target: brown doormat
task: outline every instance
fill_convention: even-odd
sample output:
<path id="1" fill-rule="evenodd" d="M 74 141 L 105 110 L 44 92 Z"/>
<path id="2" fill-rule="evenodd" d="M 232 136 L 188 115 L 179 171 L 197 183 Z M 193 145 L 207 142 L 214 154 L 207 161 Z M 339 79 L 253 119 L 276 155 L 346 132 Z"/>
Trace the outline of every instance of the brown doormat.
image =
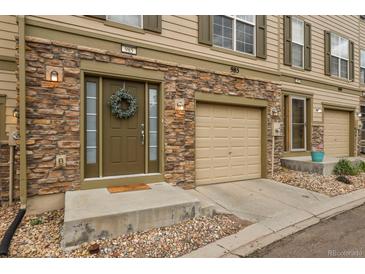
<path id="1" fill-rule="evenodd" d="M 108 187 L 107 189 L 110 193 L 114 193 L 125 192 L 131 191 L 146 190 L 151 189 L 151 187 L 146 184 L 142 183 L 138 184 L 134 184 L 122 186 Z"/>

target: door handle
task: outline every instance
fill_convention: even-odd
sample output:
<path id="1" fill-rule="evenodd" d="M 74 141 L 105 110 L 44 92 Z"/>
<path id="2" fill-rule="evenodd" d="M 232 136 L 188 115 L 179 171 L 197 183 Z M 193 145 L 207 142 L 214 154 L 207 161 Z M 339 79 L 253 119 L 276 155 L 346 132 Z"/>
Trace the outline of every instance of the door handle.
<path id="1" fill-rule="evenodd" d="M 140 127 L 141 129 L 141 144 L 144 145 L 145 139 L 145 135 L 144 124 L 142 123 Z"/>

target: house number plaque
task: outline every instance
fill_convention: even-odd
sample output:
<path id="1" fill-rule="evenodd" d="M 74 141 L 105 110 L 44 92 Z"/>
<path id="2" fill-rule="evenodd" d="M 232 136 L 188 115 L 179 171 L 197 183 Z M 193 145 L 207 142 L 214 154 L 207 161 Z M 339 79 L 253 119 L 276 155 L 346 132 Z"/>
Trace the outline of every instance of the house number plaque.
<path id="1" fill-rule="evenodd" d="M 235 66 L 232 66 L 230 67 L 231 73 L 239 73 L 239 67 Z"/>
<path id="2" fill-rule="evenodd" d="M 126 45 L 122 45 L 122 53 L 128 53 L 126 54 L 136 55 L 137 53 L 137 48 L 134 46 Z"/>

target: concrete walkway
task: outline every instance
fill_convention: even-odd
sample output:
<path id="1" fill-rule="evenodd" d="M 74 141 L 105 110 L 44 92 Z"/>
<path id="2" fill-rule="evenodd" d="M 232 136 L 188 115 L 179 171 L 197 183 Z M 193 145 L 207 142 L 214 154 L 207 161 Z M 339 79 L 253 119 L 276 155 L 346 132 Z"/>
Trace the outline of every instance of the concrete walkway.
<path id="1" fill-rule="evenodd" d="M 229 183 L 201 186 L 188 191 L 202 201 L 203 206 L 213 206 L 219 212 L 231 213 L 243 219 L 253 222 L 257 222 L 272 218 L 279 214 L 295 209 L 304 209 L 320 201 L 329 200 L 328 196 L 307 190 L 283 184 L 267 179 L 252 180 Z"/>
<path id="2" fill-rule="evenodd" d="M 332 198 L 313 192 L 264 179 L 241 182 L 199 187 L 195 190 L 188 191 L 197 197 L 205 208 L 214 207 L 216 211 L 221 212 L 232 213 L 243 219 L 250 220 L 257 223 L 255 223 L 234 234 L 216 241 L 185 255 L 184 257 L 196 258 L 239 257 L 244 257 L 272 243 L 320 222 L 322 220 L 332 217 L 348 210 L 352 209 L 365 203 L 365 189 L 358 190 L 344 195 L 337 196 Z"/>

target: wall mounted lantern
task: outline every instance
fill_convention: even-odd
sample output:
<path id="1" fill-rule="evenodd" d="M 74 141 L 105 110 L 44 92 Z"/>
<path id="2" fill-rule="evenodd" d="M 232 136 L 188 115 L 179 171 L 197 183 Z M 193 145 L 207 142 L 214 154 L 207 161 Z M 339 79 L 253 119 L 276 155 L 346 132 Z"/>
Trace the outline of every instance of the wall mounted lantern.
<path id="1" fill-rule="evenodd" d="M 322 113 L 322 108 L 320 107 L 316 107 L 315 110 L 317 113 Z"/>
<path id="2" fill-rule="evenodd" d="M 58 81 L 58 72 L 56 71 L 52 71 L 50 77 L 51 75 L 51 81 L 56 82 Z"/>
<path id="3" fill-rule="evenodd" d="M 63 69 L 62 67 L 46 66 L 46 79 L 47 81 L 56 82 L 62 82 L 63 80 Z"/>
<path id="4" fill-rule="evenodd" d="M 17 118 L 18 120 L 19 116 L 19 110 L 16 108 L 14 108 L 13 113 L 13 117 Z"/>
<path id="5" fill-rule="evenodd" d="M 175 99 L 175 110 L 178 111 L 184 111 L 184 106 L 185 104 L 184 99 Z"/>

